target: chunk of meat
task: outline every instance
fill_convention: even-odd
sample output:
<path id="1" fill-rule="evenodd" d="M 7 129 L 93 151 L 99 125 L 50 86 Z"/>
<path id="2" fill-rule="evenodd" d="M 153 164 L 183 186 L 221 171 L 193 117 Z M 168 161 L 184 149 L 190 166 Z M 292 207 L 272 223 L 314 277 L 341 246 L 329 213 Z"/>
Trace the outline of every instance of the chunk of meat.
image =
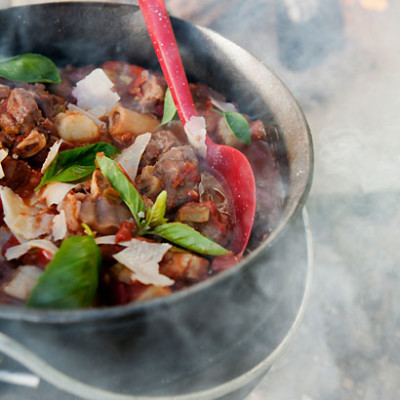
<path id="1" fill-rule="evenodd" d="M 107 235 L 117 233 L 122 222 L 130 218 L 131 216 L 130 212 L 126 206 L 119 200 L 114 202 L 114 201 L 109 200 L 102 196 L 93 199 L 91 196 L 86 196 L 81 205 L 79 213 L 79 219 L 86 224 L 92 229 L 100 234 Z"/>
<path id="2" fill-rule="evenodd" d="M 16 88 L 12 90 L 8 100 L 7 108 L 7 112 L 13 117 L 19 126 L 21 132 L 24 133 L 29 132 L 33 128 L 35 124 L 41 117 L 41 113 L 39 109 L 38 105 L 33 94 L 29 91 L 22 88 Z"/>
<path id="3" fill-rule="evenodd" d="M 2 161 L 2 167 L 5 175 L 3 179 L 4 184 L 14 191 L 15 193 L 24 198 L 30 197 L 33 193 L 35 187 L 40 183 L 41 176 L 40 172 L 33 170 L 26 162 L 21 160 L 17 160 L 11 157 L 6 157 L 6 159 Z"/>
<path id="4" fill-rule="evenodd" d="M 171 149 L 171 148 L 181 146 L 182 144 L 181 140 L 170 130 L 161 130 L 163 131 L 158 131 L 152 134 L 152 136 L 142 156 L 141 165 L 144 166 L 154 165 L 157 160 L 161 154 Z"/>
<path id="5" fill-rule="evenodd" d="M 228 216 L 219 212 L 214 203 L 210 201 L 198 203 L 194 202 L 187 203 L 180 207 L 176 215 L 175 220 L 179 222 L 184 222 L 214 241 L 224 246 L 228 244 L 232 234 L 231 223 Z"/>
<path id="6" fill-rule="evenodd" d="M 138 188 L 141 194 L 151 199 L 155 199 L 158 194 L 161 190 L 161 179 L 155 176 L 154 175 L 155 166 L 148 166 L 142 169 L 142 173 L 137 177 L 136 182 Z"/>
<path id="7" fill-rule="evenodd" d="M 197 170 L 198 166 L 198 161 L 191 146 L 181 146 L 173 148 L 162 154 L 155 166 L 154 175 L 160 179 L 162 183 L 162 188 L 167 191 L 167 210 L 172 210 L 181 205 L 198 197 L 198 184 L 201 180 Z"/>
<path id="8" fill-rule="evenodd" d="M 209 260 L 191 253 L 178 250 L 173 248 L 167 252 L 160 263 L 160 273 L 176 281 L 182 281 L 191 283 L 200 281 L 206 278 L 208 274 Z"/>

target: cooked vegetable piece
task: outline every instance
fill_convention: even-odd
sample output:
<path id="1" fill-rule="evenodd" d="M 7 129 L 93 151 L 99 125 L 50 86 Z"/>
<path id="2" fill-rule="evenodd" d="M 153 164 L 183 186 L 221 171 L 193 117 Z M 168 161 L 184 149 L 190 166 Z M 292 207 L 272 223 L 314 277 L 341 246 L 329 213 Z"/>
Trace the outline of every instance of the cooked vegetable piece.
<path id="1" fill-rule="evenodd" d="M 152 233 L 165 239 L 180 246 L 201 254 L 214 255 L 224 255 L 230 253 L 226 249 L 206 237 L 189 226 L 185 224 L 177 222 L 165 223 L 154 228 L 151 232 Z"/>
<path id="2" fill-rule="evenodd" d="M 99 274 L 102 259 L 100 250 L 92 236 L 77 236 L 70 237 L 64 241 L 52 260 L 47 266 L 45 271 L 39 278 L 26 304 L 28 307 L 62 309 L 88 307 L 92 304 L 95 296 L 98 284 Z"/>
<path id="3" fill-rule="evenodd" d="M 9 80 L 24 82 L 38 82 L 57 83 L 61 83 L 60 74 L 55 64 L 48 58 L 38 54 L 29 53 L 10 58 L 0 61 L 0 76 Z"/>
<path id="4" fill-rule="evenodd" d="M 84 178 L 90 175 L 96 168 L 95 161 L 97 153 L 101 152 L 110 157 L 116 156 L 119 152 L 115 147 L 108 143 L 99 142 L 97 143 L 68 150 L 63 151 L 58 154 L 50 165 L 46 170 L 39 185 L 36 190 L 52 182 L 73 182 Z"/>

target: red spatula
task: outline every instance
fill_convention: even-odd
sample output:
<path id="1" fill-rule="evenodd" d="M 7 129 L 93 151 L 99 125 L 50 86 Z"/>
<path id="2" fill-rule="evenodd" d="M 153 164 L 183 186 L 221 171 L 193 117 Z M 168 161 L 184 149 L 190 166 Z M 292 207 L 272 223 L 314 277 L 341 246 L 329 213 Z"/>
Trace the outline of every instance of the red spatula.
<path id="1" fill-rule="evenodd" d="M 205 141 L 207 147 L 206 160 L 208 166 L 218 172 L 225 180 L 232 193 L 236 219 L 231 249 L 235 254 L 241 256 L 245 250 L 251 231 L 254 219 L 256 202 L 255 193 L 255 181 L 252 169 L 246 157 L 238 150 L 229 146 L 216 144 L 207 135 Z M 193 101 L 168 14 L 163 0 L 139 0 L 139 4 L 151 39 L 163 72 L 175 103 L 179 117 L 184 126 L 191 121 L 192 117 L 199 117 Z"/>

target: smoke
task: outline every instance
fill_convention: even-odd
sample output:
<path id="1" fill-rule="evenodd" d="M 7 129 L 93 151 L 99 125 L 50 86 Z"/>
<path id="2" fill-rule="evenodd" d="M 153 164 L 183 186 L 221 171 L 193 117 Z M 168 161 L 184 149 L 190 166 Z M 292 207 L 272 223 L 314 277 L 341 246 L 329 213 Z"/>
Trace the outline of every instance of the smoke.
<path id="1" fill-rule="evenodd" d="M 298 7 L 290 8 L 290 1 L 280 2 L 290 9 L 286 26 L 280 26 L 276 12 L 278 2 L 257 0 L 232 4 L 219 15 L 207 20 L 196 11 L 189 16 L 193 21 L 207 24 L 254 54 L 274 70 L 286 83 L 302 106 L 310 125 L 315 147 L 315 171 L 313 187 L 307 206 L 312 225 L 315 251 L 315 266 L 313 289 L 303 324 L 291 346 L 247 400 L 277 399 L 281 400 L 398 399 L 400 395 L 398 380 L 400 369 L 398 358 L 399 289 L 398 255 L 400 204 L 400 112 L 400 59 L 398 19 L 400 4 L 392 1 L 383 12 L 367 11 L 359 1 L 317 1 L 325 6 L 324 25 L 317 25 L 317 17 L 300 20 L 303 29 L 293 29 L 301 18 Z M 282 36 L 288 41 L 302 41 L 303 53 L 310 59 L 295 62 L 286 41 L 286 58 L 282 56 Z"/>

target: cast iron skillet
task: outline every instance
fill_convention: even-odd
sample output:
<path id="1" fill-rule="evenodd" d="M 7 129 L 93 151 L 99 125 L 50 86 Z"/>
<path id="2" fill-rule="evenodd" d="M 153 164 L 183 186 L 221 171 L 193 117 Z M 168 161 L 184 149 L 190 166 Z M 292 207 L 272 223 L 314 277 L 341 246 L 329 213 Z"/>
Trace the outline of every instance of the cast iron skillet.
<path id="1" fill-rule="evenodd" d="M 260 209 L 249 246 L 251 251 L 240 263 L 229 270 L 194 287 L 167 297 L 140 303 L 104 309 L 65 311 L 41 311 L 0 305 L 0 329 L 18 340 L 61 371 L 97 386 L 128 393 L 177 393 L 210 387 L 236 376 L 252 365 L 254 358 L 237 363 L 237 368 L 194 386 L 176 389 L 172 383 L 185 379 L 225 359 L 234 347 L 263 327 L 269 331 L 263 340 L 263 358 L 273 352 L 291 327 L 304 294 L 306 270 L 297 265 L 298 247 L 289 240 L 308 193 L 312 175 L 312 143 L 307 123 L 295 100 L 280 80 L 267 68 L 241 48 L 212 32 L 173 18 L 173 24 L 189 81 L 202 81 L 237 102 L 242 111 L 277 127 L 279 134 L 276 143 L 287 192 L 282 216 L 266 240 L 261 241 L 269 216 Z M 97 64 L 110 60 L 122 60 L 152 68 L 159 67 L 137 6 L 96 3 L 60 3 L 13 8 L 0 11 L 0 55 L 7 56 L 28 52 L 37 52 L 51 57 L 59 66 Z"/>

